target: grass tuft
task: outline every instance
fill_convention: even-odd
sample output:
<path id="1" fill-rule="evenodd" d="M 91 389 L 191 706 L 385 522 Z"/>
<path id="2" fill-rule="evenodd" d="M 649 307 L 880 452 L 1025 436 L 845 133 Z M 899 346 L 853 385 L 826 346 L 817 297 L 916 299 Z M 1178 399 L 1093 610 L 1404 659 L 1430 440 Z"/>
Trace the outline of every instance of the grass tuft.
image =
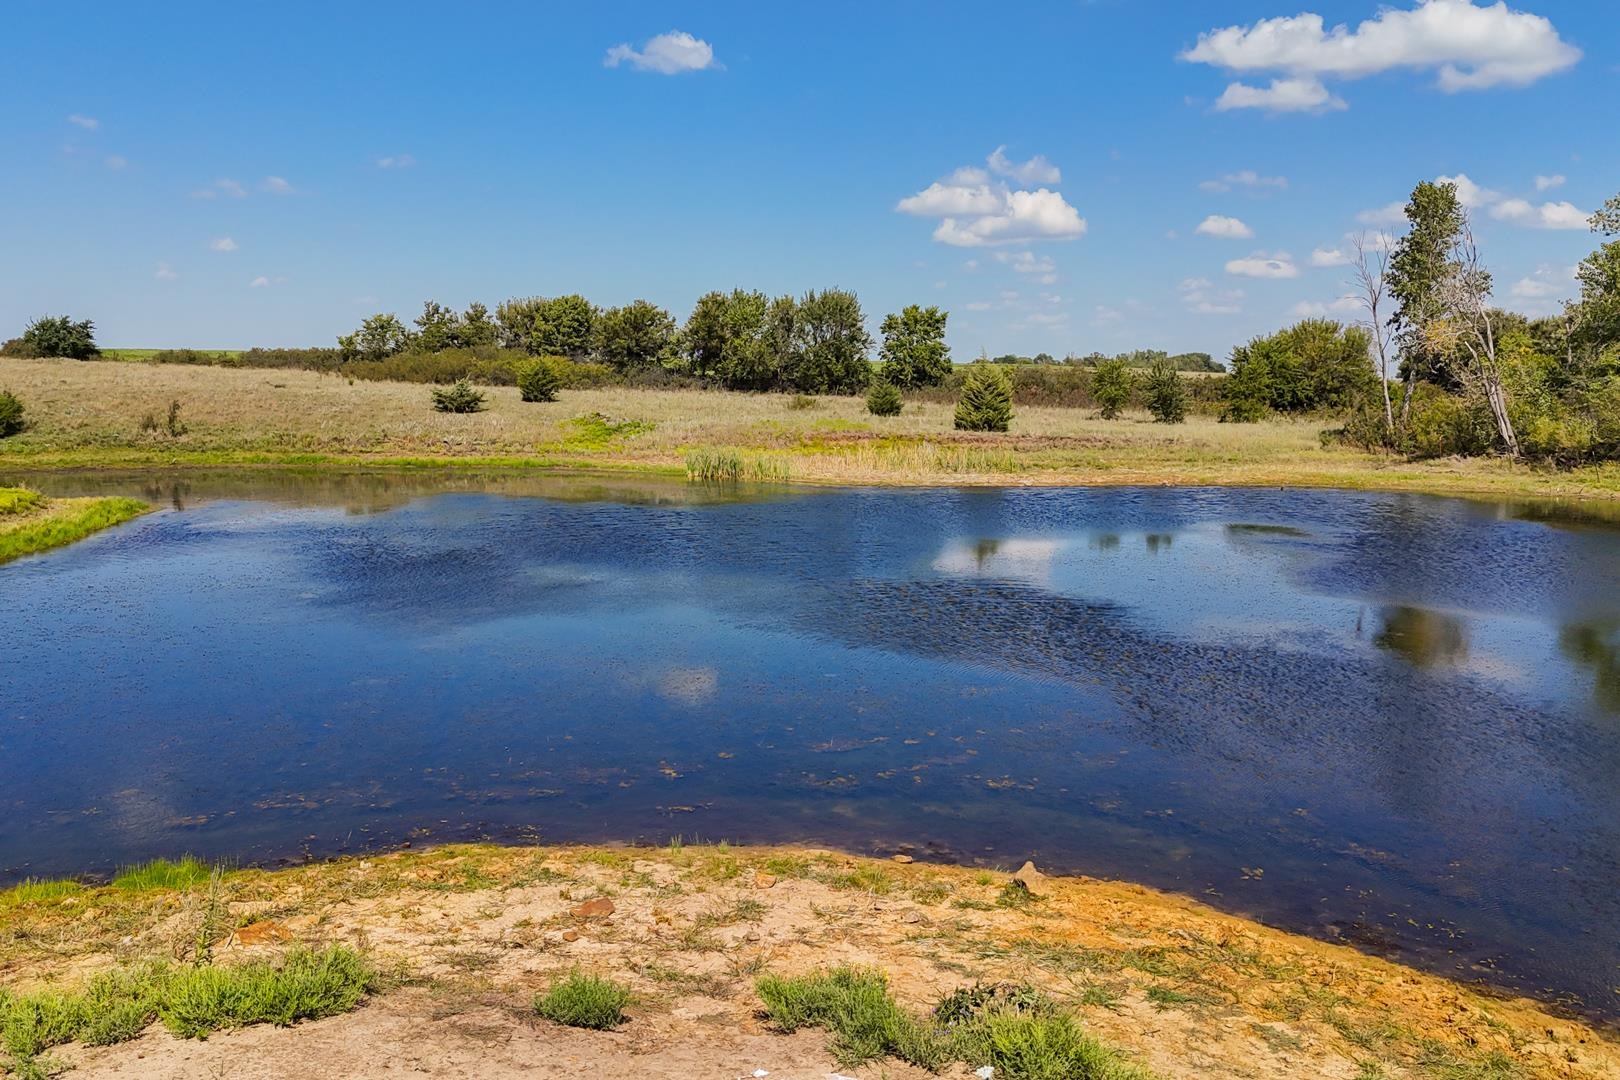
<path id="1" fill-rule="evenodd" d="M 745 482 L 784 482 L 789 479 L 791 470 L 787 462 L 778 458 L 740 453 L 734 450 L 699 449 L 688 452 L 685 459 L 687 476 L 691 481 L 732 483 Z"/>
<path id="2" fill-rule="evenodd" d="M 111 883 L 113 887 L 127 892 L 168 891 L 184 890 L 208 881 L 212 869 L 207 865 L 189 854 L 176 861 L 161 858 L 121 869 Z"/>
<path id="3" fill-rule="evenodd" d="M 567 1026 L 599 1030 L 611 1029 L 625 1022 L 624 1007 L 631 998 L 627 989 L 607 979 L 574 972 L 535 999 L 534 1009 L 542 1017 Z"/>
<path id="4" fill-rule="evenodd" d="M 54 902 L 76 894 L 83 890 L 78 882 L 71 880 L 43 880 L 30 878 L 8 889 L 0 891 L 0 906 Z"/>

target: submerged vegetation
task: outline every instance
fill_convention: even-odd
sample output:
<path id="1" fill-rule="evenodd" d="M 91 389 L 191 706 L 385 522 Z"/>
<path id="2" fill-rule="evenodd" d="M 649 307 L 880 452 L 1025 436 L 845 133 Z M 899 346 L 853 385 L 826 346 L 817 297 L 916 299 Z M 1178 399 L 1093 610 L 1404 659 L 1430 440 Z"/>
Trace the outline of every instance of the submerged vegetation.
<path id="1" fill-rule="evenodd" d="M 151 509 L 146 503 L 131 498 L 48 499 L 32 489 L 0 487 L 0 563 L 73 543 L 103 529 L 122 523 Z"/>

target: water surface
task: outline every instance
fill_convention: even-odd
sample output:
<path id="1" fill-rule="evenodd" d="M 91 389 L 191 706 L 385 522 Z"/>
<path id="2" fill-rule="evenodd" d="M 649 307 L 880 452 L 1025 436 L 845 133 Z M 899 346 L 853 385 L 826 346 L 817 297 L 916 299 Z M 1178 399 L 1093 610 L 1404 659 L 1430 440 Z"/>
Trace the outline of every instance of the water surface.
<path id="1" fill-rule="evenodd" d="M 267 862 L 452 839 L 797 841 L 1000 865 L 1021 862 L 1166 886 L 1278 924 L 1614 1016 L 1620 1007 L 1620 533 L 1601 511 L 1344 492 L 1184 489 L 727 492 L 599 477 L 230 474 L 187 477 L 60 476 L 41 482 L 51 494 L 114 490 L 153 497 L 167 509 L 77 546 L 0 568 L 0 878 L 106 872 L 134 859 L 178 853 Z"/>

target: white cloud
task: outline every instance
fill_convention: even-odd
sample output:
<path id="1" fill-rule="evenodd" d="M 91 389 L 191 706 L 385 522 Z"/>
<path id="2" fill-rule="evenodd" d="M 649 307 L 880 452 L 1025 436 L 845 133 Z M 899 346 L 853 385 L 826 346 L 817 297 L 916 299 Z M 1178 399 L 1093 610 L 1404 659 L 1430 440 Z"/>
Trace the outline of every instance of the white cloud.
<path id="1" fill-rule="evenodd" d="M 1234 188 L 1246 188 L 1256 190 L 1274 189 L 1279 190 L 1287 189 L 1288 183 L 1285 176 L 1265 176 L 1253 170 L 1242 170 L 1237 172 L 1227 174 L 1217 179 L 1203 181 L 1198 186 L 1200 190 L 1215 193 L 1222 193 L 1230 191 Z"/>
<path id="2" fill-rule="evenodd" d="M 1437 87 L 1447 93 L 1501 86 L 1524 86 L 1575 65 L 1583 53 L 1562 39 L 1548 18 L 1511 9 L 1504 0 L 1480 7 L 1471 0 L 1422 0 L 1412 9 L 1384 8 L 1352 30 L 1343 23 L 1328 30 L 1321 14 L 1309 13 L 1260 20 L 1250 26 L 1230 26 L 1201 34 L 1196 45 L 1180 54 L 1182 60 L 1210 65 L 1237 74 L 1268 72 L 1281 74 L 1268 91 L 1238 83 L 1229 85 L 1217 108 L 1263 107 L 1277 110 L 1344 107 L 1321 85 L 1324 78 L 1352 80 L 1394 70 L 1435 71 Z"/>
<path id="3" fill-rule="evenodd" d="M 280 195 L 289 195 L 295 193 L 295 189 L 291 183 L 282 177 L 273 175 L 265 178 L 261 185 L 264 190 L 270 193 Z"/>
<path id="4" fill-rule="evenodd" d="M 1234 217 L 1218 215 L 1209 215 L 1195 229 L 1196 234 L 1225 239 L 1248 239 L 1254 236 L 1253 230 L 1244 222 Z"/>
<path id="5" fill-rule="evenodd" d="M 1319 247 L 1313 250 L 1309 258 L 1309 263 L 1312 267 L 1321 268 L 1328 268 L 1349 265 L 1351 260 L 1342 249 L 1336 248 L 1330 249 Z"/>
<path id="6" fill-rule="evenodd" d="M 99 128 L 99 120 L 93 117 L 78 113 L 74 113 L 66 116 L 66 122 L 79 127 L 85 130 L 94 131 Z"/>
<path id="7" fill-rule="evenodd" d="M 1181 282 L 1177 289 L 1183 304 L 1190 313 L 1202 315 L 1233 315 L 1242 313 L 1241 302 L 1246 294 L 1241 290 L 1217 290 L 1207 278 L 1190 278 Z"/>
<path id="8" fill-rule="evenodd" d="M 1534 180 L 1536 191 L 1541 192 L 1563 186 L 1566 182 L 1566 177 L 1560 173 L 1552 175 L 1537 175 Z"/>
<path id="9" fill-rule="evenodd" d="M 1501 201 L 1502 196 L 1499 192 L 1479 186 L 1464 173 L 1460 173 L 1454 176 L 1437 176 L 1435 182 L 1441 184 L 1451 184 L 1455 187 L 1458 201 L 1464 208 L 1475 209 Z"/>
<path id="10" fill-rule="evenodd" d="M 1560 269 L 1543 264 L 1532 274 L 1516 282 L 1511 288 L 1511 295 L 1517 299 L 1531 301 L 1534 308 L 1544 306 L 1533 302 L 1547 300 L 1560 295 L 1569 295 L 1574 289 L 1577 278 L 1577 267 L 1567 267 Z"/>
<path id="11" fill-rule="evenodd" d="M 230 237 L 226 236 L 214 240 L 211 244 L 211 249 L 217 252 L 235 252 L 238 248 L 237 243 Z"/>
<path id="12" fill-rule="evenodd" d="M 992 309 L 994 305 L 987 301 L 973 301 L 966 304 L 965 308 L 970 311 L 986 311 Z"/>
<path id="13" fill-rule="evenodd" d="M 416 161 L 411 154 L 399 154 L 380 157 L 376 161 L 377 167 L 384 169 L 393 169 L 408 168 L 415 165 Z"/>
<path id="14" fill-rule="evenodd" d="M 1396 201 L 1379 208 L 1362 211 L 1357 214 L 1357 219 L 1360 223 L 1377 226 L 1404 224 L 1406 220 L 1405 213 L 1405 203 L 1401 201 Z"/>
<path id="15" fill-rule="evenodd" d="M 686 32 L 674 30 L 649 38 L 639 51 L 626 42 L 608 49 L 603 65 L 614 69 L 624 62 L 638 70 L 670 75 L 694 72 L 718 67 L 711 44 Z"/>
<path id="16" fill-rule="evenodd" d="M 1094 310 L 1093 317 L 1090 324 L 1098 327 L 1116 324 L 1123 321 L 1126 313 L 1118 309 L 1104 305 L 1097 305 Z"/>
<path id="17" fill-rule="evenodd" d="M 191 193 L 191 198 L 206 199 L 212 199 L 222 195 L 234 198 L 246 198 L 247 192 L 241 183 L 235 180 L 227 178 L 219 178 L 211 187 L 197 190 Z"/>
<path id="18" fill-rule="evenodd" d="M 166 262 L 158 262 L 155 269 L 154 277 L 159 280 L 173 280 L 178 278 L 178 273 Z"/>
<path id="19" fill-rule="evenodd" d="M 1288 254 L 1281 252 L 1270 254 L 1263 252 L 1257 252 L 1246 258 L 1231 260 L 1225 264 L 1225 271 L 1232 275 L 1266 279 L 1291 279 L 1299 276 L 1299 270 Z"/>
<path id="20" fill-rule="evenodd" d="M 1343 100 L 1330 92 L 1317 78 L 1274 78 L 1267 87 L 1259 87 L 1237 82 L 1228 85 L 1214 106 L 1217 111 L 1229 111 L 1239 109 L 1261 109 L 1273 112 L 1324 112 L 1344 110 L 1349 107 Z"/>
<path id="21" fill-rule="evenodd" d="M 1552 230 L 1587 230 L 1590 215 L 1567 201 L 1549 202 L 1537 206 L 1522 198 L 1514 198 L 1502 201 L 1491 207 L 1490 213 L 1493 218 L 1529 227 Z"/>
<path id="22" fill-rule="evenodd" d="M 1029 191 L 992 178 L 991 172 L 1005 176 L 1056 177 L 1059 171 L 1039 155 L 1020 165 L 1006 160 L 1003 147 L 999 147 L 987 157 L 988 169 L 967 165 L 896 204 L 897 211 L 918 216 L 940 218 L 932 239 L 949 245 L 965 247 L 1055 239 L 1072 239 L 1084 235 L 1088 226 L 1084 218 L 1059 192 L 1043 186 Z"/>
<path id="23" fill-rule="evenodd" d="M 987 160 L 990 170 L 997 175 L 1011 178 L 1023 184 L 1058 184 L 1061 180 L 1061 171 L 1042 155 L 1037 155 L 1025 162 L 1020 163 L 1011 161 L 1005 155 L 1006 146 L 1002 145 L 992 152 Z"/>
<path id="24" fill-rule="evenodd" d="M 995 257 L 998 262 L 1008 265 L 1017 273 L 1035 276 L 1038 283 L 1050 285 L 1056 283 L 1055 262 L 1048 256 L 1037 256 L 1032 252 L 1027 250 L 1014 253 L 1004 252 L 997 252 Z"/>
<path id="25" fill-rule="evenodd" d="M 262 275 L 254 278 L 249 284 L 250 288 L 261 288 L 270 286 L 272 281 L 267 277 Z"/>
<path id="26" fill-rule="evenodd" d="M 1337 298 L 1330 302 L 1302 301 L 1296 304 L 1291 310 L 1292 315 L 1299 318 L 1320 318 L 1335 314 L 1350 314 L 1362 311 L 1362 302 L 1354 295 L 1345 295 Z"/>
<path id="27" fill-rule="evenodd" d="M 129 162 L 125 157 L 115 154 L 104 157 L 104 163 L 107 168 L 114 171 L 121 171 L 128 167 Z"/>

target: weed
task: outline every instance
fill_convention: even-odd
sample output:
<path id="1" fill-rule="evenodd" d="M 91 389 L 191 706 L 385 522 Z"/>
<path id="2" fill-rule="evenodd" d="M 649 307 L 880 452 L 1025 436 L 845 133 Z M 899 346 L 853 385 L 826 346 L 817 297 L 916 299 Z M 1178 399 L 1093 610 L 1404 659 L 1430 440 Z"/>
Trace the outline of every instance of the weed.
<path id="1" fill-rule="evenodd" d="M 789 399 L 787 406 L 789 410 L 798 411 L 814 410 L 820 406 L 817 398 L 800 394 Z"/>
<path id="2" fill-rule="evenodd" d="M 1036 896 L 1022 883 L 1015 881 L 1010 881 L 1003 885 L 996 898 L 996 906 L 1006 908 L 1025 909 L 1039 902 L 1040 898 Z"/>
<path id="3" fill-rule="evenodd" d="M 209 879 L 212 872 L 210 866 L 187 854 L 177 861 L 160 858 L 120 870 L 111 883 L 114 888 L 128 892 L 139 892 L 188 889 Z"/>
<path id="4" fill-rule="evenodd" d="M 535 999 L 534 1008 L 539 1015 L 554 1022 L 569 1026 L 601 1030 L 611 1029 L 625 1022 L 624 1007 L 631 998 L 627 989 L 607 979 L 575 972 Z"/>
<path id="5" fill-rule="evenodd" d="M 78 893 L 83 889 L 78 882 L 70 880 L 43 880 L 30 878 L 23 881 L 17 885 L 0 892 L 0 905 L 9 905 L 53 902 Z"/>
<path id="6" fill-rule="evenodd" d="M 177 1037 L 205 1037 L 213 1031 L 259 1023 L 288 1026 L 300 1020 L 331 1016 L 352 1010 L 373 986 L 373 973 L 360 955 L 340 945 L 318 952 L 302 949 L 290 953 L 279 966 L 266 961 L 231 967 L 200 967 L 179 971 L 163 990 L 157 1014 L 167 1029 Z"/>
<path id="7" fill-rule="evenodd" d="M 786 462 L 777 458 L 755 455 L 745 455 L 733 450 L 717 450 L 701 449 L 688 452 L 685 461 L 688 478 L 693 481 L 738 483 L 743 481 L 762 482 L 781 482 L 789 479 L 790 469 Z"/>

